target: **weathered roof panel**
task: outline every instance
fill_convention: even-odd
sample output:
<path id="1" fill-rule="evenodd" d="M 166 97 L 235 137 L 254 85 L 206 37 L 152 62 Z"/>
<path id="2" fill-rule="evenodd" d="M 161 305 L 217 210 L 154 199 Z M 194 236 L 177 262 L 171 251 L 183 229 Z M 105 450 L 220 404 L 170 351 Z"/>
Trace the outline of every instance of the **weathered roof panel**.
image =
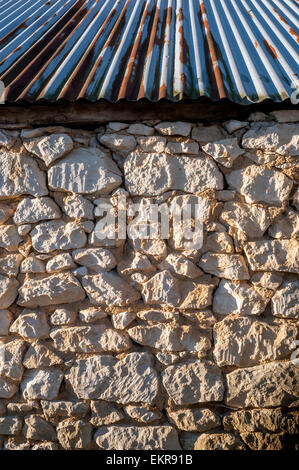
<path id="1" fill-rule="evenodd" d="M 298 41 L 298 0 L 200 0 L 0 0 L 0 78 L 6 86 L 6 101 L 11 102 L 22 100 L 32 102 L 42 99 L 52 102 L 62 99 L 73 101 L 83 98 L 93 102 L 103 98 L 112 102 L 122 99 L 135 100 L 145 98 L 154 101 L 164 98 L 175 101 L 185 98 L 195 99 L 206 97 L 216 100 L 227 98 L 235 103 L 249 104 L 269 98 L 275 101 L 281 101 L 291 96 L 298 83 Z"/>

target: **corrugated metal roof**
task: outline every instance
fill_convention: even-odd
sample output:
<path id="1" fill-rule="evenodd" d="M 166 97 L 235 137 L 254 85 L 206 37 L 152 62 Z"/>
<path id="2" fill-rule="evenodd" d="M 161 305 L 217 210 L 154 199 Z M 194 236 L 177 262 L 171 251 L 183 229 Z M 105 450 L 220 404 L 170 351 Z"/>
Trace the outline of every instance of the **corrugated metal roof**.
<path id="1" fill-rule="evenodd" d="M 164 98 L 175 101 L 185 98 L 197 99 L 204 96 L 216 100 L 227 98 L 237 103 L 248 104 L 269 98 L 275 101 L 281 101 L 290 97 L 298 80 L 298 0 L 47 0 L 0 0 L 0 78 L 7 88 L 6 100 L 10 102 L 25 100 L 31 102 L 42 99 L 52 102 L 62 98 L 73 102 L 81 97 L 93 102 L 103 98 L 113 102 L 121 99 L 134 100 L 145 98 L 154 101 Z"/>

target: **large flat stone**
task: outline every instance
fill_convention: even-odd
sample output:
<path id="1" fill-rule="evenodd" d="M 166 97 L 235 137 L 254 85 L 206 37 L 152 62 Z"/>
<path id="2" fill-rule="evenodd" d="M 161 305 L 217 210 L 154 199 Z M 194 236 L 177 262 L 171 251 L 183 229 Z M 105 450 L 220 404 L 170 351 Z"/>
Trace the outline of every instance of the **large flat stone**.
<path id="1" fill-rule="evenodd" d="M 299 126 L 297 122 L 296 124 L 275 124 L 269 127 L 260 126 L 260 128 L 255 128 L 248 131 L 243 135 L 242 144 L 243 148 L 256 149 L 260 149 L 269 152 L 274 152 L 283 155 L 287 155 L 294 156 L 299 155 Z"/>
<path id="2" fill-rule="evenodd" d="M 268 361 L 273 361 L 279 359 L 289 357 L 291 350 L 291 344 L 296 340 L 298 332 L 298 328 L 293 324 L 269 321 L 262 321 L 251 318 L 231 315 L 214 325 L 214 341 L 213 356 L 215 361 L 219 367 L 230 366 L 247 367 Z"/>
<path id="3" fill-rule="evenodd" d="M 95 441 L 101 449 L 108 450 L 180 450 L 181 448 L 178 438 L 177 432 L 172 426 L 149 426 L 145 427 L 129 426 L 104 426 L 95 432 Z"/>
<path id="4" fill-rule="evenodd" d="M 92 304 L 96 305 L 125 306 L 136 302 L 140 296 L 138 292 L 134 289 L 116 273 L 106 272 L 91 276 L 86 276 L 82 278 L 82 284 Z"/>
<path id="5" fill-rule="evenodd" d="M 61 160 L 50 168 L 48 172 L 49 185 L 51 189 L 69 191 L 69 192 L 87 194 L 107 194 L 120 185 L 122 180 L 120 171 L 114 161 L 108 157 L 105 153 L 95 148 L 81 148 L 72 151 L 69 155 Z"/>
<path id="6" fill-rule="evenodd" d="M 172 190 L 180 190 L 195 194 L 206 189 L 223 189 L 223 177 L 217 166 L 211 158 L 199 156 L 194 157 L 184 156 L 178 156 L 162 154 L 156 154 L 140 153 L 134 152 L 129 155 L 126 160 L 124 165 L 125 181 L 127 189 L 131 195 L 136 195 L 153 196 L 162 194 L 167 191 Z"/>
<path id="7" fill-rule="evenodd" d="M 85 293 L 77 279 L 70 273 L 60 273 L 60 274 L 49 276 L 39 280 L 37 279 L 26 279 L 19 291 L 19 296 L 17 302 L 20 305 L 31 308 L 47 306 L 48 305 L 62 304 L 79 301 L 84 299 Z"/>
<path id="8" fill-rule="evenodd" d="M 299 391 L 298 387 L 299 369 L 289 361 L 285 362 L 273 362 L 248 368 L 240 369 L 234 371 L 227 374 L 226 379 L 226 386 L 227 390 L 225 400 L 226 404 L 233 407 L 242 408 L 290 407 L 299 406 Z"/>
<path id="9" fill-rule="evenodd" d="M 85 246 L 87 239 L 84 231 L 81 226 L 74 222 L 65 222 L 61 220 L 46 222 L 37 225 L 30 233 L 33 247 L 36 251 L 44 253 L 50 253 L 57 250 L 68 250 L 81 248 Z"/>
<path id="10" fill-rule="evenodd" d="M 103 325 L 97 325 L 95 326 L 80 326 L 65 328 L 58 328 L 51 331 L 50 336 L 53 339 L 55 348 L 60 351 L 66 352 L 87 353 L 92 353 L 108 351 L 113 352 L 121 352 L 130 349 L 131 343 L 127 335 Z"/>
<path id="11" fill-rule="evenodd" d="M 128 353 L 122 360 L 118 360 L 112 356 L 108 355 L 104 356 L 95 356 L 84 359 L 77 360 L 66 375 L 66 379 L 78 398 L 83 399 L 100 399 L 125 404 L 138 402 L 151 404 L 155 401 L 158 391 L 158 379 L 156 371 L 152 368 L 152 360 L 150 355 L 146 353 Z"/>
<path id="12" fill-rule="evenodd" d="M 294 239 L 289 240 L 264 240 L 253 242 L 249 242 L 245 245 L 244 249 L 250 268 L 254 271 L 272 271 L 296 273 L 299 272 L 299 242 Z"/>

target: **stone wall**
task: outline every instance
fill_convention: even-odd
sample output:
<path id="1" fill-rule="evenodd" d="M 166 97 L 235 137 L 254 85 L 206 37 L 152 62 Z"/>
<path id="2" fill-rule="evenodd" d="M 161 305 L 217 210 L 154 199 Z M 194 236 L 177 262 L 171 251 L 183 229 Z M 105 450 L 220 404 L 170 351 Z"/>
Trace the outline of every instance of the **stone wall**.
<path id="1" fill-rule="evenodd" d="M 293 359 L 298 335 L 298 240 L 299 218 L 298 167 L 296 162 L 299 152 L 298 111 L 275 111 L 269 115 L 254 113 L 245 121 L 212 122 L 207 127 L 199 123 L 146 121 L 130 124 L 115 122 L 90 130 L 50 127 L 0 131 L 0 341 L 0 448 L 7 449 L 269 449 L 295 448 L 299 426 L 299 367 Z M 127 209 L 133 203 L 147 209 L 151 202 L 168 207 L 174 200 L 182 207 L 193 199 L 202 209 L 204 244 L 198 248 L 187 247 L 173 230 L 167 240 L 158 235 L 151 239 L 115 238 L 103 237 L 97 227 L 102 215 L 103 204 L 109 204 L 114 215 L 119 215 L 118 197 L 124 198 Z"/>

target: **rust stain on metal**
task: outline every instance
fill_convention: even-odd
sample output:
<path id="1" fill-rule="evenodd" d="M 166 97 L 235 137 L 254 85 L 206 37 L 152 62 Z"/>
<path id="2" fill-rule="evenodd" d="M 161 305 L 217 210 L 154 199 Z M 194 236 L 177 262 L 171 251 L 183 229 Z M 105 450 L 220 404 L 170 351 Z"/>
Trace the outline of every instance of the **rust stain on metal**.
<path id="1" fill-rule="evenodd" d="M 279 17 L 282 22 L 288 25 L 289 23 L 284 19 L 286 18 L 283 18 L 281 14 L 274 8 L 273 11 L 274 9 L 274 11 Z"/>
<path id="2" fill-rule="evenodd" d="M 273 59 L 277 59 L 277 53 L 274 47 L 270 44 L 269 43 L 265 38 L 263 41 L 263 42 L 268 52 L 272 57 Z"/>
<path id="3" fill-rule="evenodd" d="M 291 35 L 295 36 L 297 42 L 299 43 L 299 35 L 291 28 L 290 27 L 289 31 Z"/>

